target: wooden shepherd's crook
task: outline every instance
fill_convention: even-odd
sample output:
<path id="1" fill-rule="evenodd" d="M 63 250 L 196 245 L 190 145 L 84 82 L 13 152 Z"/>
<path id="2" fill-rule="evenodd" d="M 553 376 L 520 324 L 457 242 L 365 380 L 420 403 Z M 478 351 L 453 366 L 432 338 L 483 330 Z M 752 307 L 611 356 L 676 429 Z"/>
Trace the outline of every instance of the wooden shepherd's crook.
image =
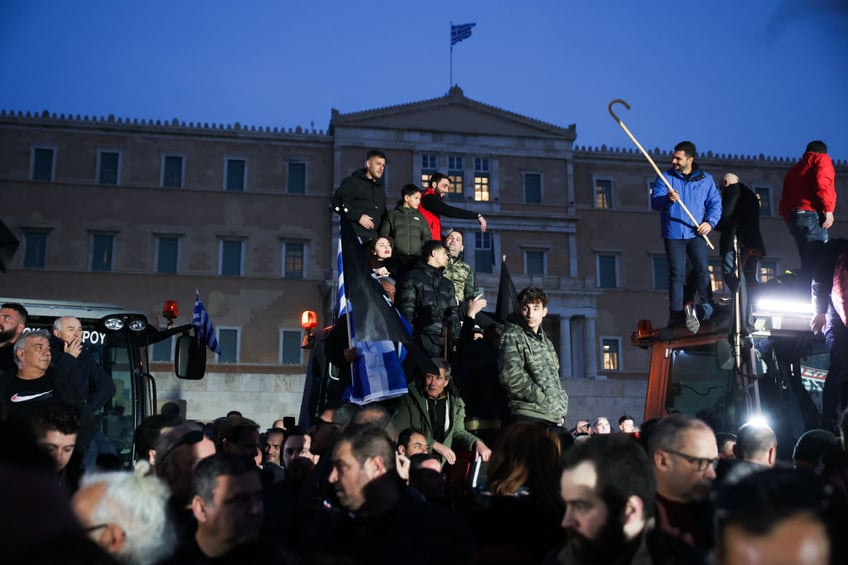
<path id="1" fill-rule="evenodd" d="M 637 147 L 652 166 L 658 176 L 665 184 L 670 191 L 674 191 L 673 187 L 662 173 L 652 158 L 626 126 L 623 122 L 614 112 L 612 108 L 614 104 L 619 103 L 623 105 L 629 110 L 630 106 L 627 102 L 621 99 L 613 99 L 608 106 L 608 110 L 613 118 Z M 684 212 L 696 227 L 700 226 L 701 222 L 697 221 L 679 197 L 676 201 L 681 207 Z M 701 235 L 711 250 L 715 248 L 705 233 Z"/>

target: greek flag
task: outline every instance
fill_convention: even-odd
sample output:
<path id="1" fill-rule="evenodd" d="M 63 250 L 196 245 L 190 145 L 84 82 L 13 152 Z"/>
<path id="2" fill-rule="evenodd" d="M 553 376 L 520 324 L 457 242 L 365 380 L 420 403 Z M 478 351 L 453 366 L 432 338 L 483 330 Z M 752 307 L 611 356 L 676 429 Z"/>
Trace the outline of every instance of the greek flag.
<path id="1" fill-rule="evenodd" d="M 196 298 L 194 307 L 192 323 L 195 328 L 196 335 L 200 341 L 205 341 L 208 348 L 220 356 L 221 352 L 214 327 L 210 319 L 207 311 L 199 296 L 199 291 L 196 290 Z"/>
<path id="2" fill-rule="evenodd" d="M 363 404 L 404 395 L 408 392 L 406 377 L 401 364 L 406 355 L 406 349 L 402 343 L 411 341 L 410 334 L 402 317 L 385 296 L 368 263 L 362 247 L 357 241 L 349 222 L 341 218 L 338 252 L 338 303 L 339 319 L 345 313 L 349 332 L 350 344 L 356 351 L 356 359 L 351 365 L 351 389 L 344 394 L 352 403 Z"/>
<path id="3" fill-rule="evenodd" d="M 472 29 L 477 23 L 465 23 L 467 24 L 451 25 L 451 46 L 468 38 L 472 36 Z"/>

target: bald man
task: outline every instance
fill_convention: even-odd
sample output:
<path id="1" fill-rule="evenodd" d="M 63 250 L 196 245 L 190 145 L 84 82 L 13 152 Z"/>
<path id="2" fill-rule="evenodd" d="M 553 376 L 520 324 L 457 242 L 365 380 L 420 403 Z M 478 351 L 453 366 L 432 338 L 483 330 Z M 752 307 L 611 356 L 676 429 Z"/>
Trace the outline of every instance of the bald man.
<path id="1" fill-rule="evenodd" d="M 736 174 L 727 173 L 720 184 L 722 199 L 722 215 L 716 227 L 721 234 L 719 244 L 719 252 L 722 258 L 723 279 L 733 293 L 739 288 L 739 277 L 735 267 L 735 257 L 733 239 L 736 235 L 739 253 L 739 268 L 747 285 L 756 284 L 758 260 L 765 255 L 765 249 L 759 226 L 759 213 L 760 203 L 758 197 L 752 190 L 742 183 Z"/>

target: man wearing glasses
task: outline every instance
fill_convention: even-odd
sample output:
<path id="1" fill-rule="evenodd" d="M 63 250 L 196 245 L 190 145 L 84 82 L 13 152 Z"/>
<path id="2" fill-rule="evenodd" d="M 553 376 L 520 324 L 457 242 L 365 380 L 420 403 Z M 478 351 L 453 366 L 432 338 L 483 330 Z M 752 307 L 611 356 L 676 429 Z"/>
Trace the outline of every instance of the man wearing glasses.
<path id="1" fill-rule="evenodd" d="M 649 456 L 653 463 L 657 487 L 656 499 L 658 524 L 665 531 L 698 548 L 709 549 L 713 545 L 712 513 L 707 496 L 716 477 L 715 468 L 718 461 L 717 446 L 714 433 L 708 425 L 701 420 L 674 413 L 664 418 L 657 424 L 648 441 Z"/>

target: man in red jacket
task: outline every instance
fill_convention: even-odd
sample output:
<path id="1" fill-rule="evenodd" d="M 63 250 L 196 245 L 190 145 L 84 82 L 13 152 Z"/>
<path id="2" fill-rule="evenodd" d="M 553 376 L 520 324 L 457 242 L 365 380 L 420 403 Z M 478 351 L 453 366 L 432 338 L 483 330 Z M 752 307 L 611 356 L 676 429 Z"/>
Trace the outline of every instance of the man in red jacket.
<path id="1" fill-rule="evenodd" d="M 834 167 L 824 142 L 816 140 L 809 143 L 802 157 L 785 176 L 779 211 L 784 218 L 791 234 L 796 241 L 801 259 L 801 270 L 809 276 L 811 266 L 809 262 L 810 256 L 806 251 L 808 244 L 815 241 L 827 242 L 828 238 L 828 229 L 833 224 L 836 199 Z"/>
<path id="2" fill-rule="evenodd" d="M 423 194 L 419 210 L 424 215 L 431 230 L 432 239 L 438 241 L 442 240 L 440 217 L 444 216 L 465 219 L 476 219 L 480 224 L 481 231 L 486 232 L 487 224 L 482 214 L 451 206 L 443 202 L 449 190 L 451 181 L 446 175 L 439 173 L 434 173 L 430 178 L 428 187 Z"/>

